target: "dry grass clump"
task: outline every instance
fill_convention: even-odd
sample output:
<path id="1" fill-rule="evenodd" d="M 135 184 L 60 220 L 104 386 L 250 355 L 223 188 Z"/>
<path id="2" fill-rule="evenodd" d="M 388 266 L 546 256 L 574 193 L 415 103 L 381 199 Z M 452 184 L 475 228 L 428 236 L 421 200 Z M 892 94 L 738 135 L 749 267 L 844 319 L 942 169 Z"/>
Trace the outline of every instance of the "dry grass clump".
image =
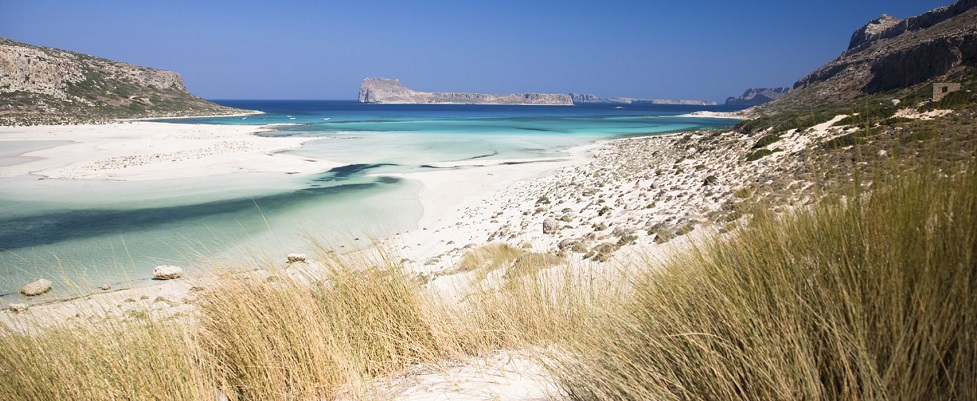
<path id="1" fill-rule="evenodd" d="M 107 399 L 213 400 L 222 395 L 230 400 L 332 399 L 338 397 L 377 398 L 373 380 L 419 363 L 434 363 L 507 349 L 550 345 L 555 338 L 568 336 L 586 303 L 577 282 L 588 282 L 568 275 L 546 278 L 531 274 L 509 277 L 483 287 L 471 287 L 461 303 L 448 303 L 422 288 L 422 282 L 387 262 L 343 261 L 331 258 L 322 279 L 311 279 L 291 269 L 249 273 L 227 273 L 199 297 L 197 314 L 189 321 L 159 323 L 145 319 L 90 322 L 24 336 L 9 329 L 0 335 L 0 399 L 91 400 Z M 524 264 L 534 261 L 532 254 L 520 252 Z"/>
<path id="2" fill-rule="evenodd" d="M 218 367 L 224 391 L 235 399 L 303 399 L 315 397 L 332 397 L 343 391 L 353 391 L 369 378 L 401 369 L 415 363 L 441 360 L 462 351 L 465 338 L 456 332 L 461 328 L 454 325 L 434 299 L 421 291 L 418 283 L 390 267 L 355 268 L 338 262 L 330 267 L 326 280 L 314 282 L 310 285 L 282 274 L 274 275 L 261 282 L 233 277 L 222 280 L 222 285 L 209 294 L 202 306 L 202 344 Z"/>
<path id="3" fill-rule="evenodd" d="M 712 242 L 670 261 L 665 269 L 640 274 L 627 315 L 608 314 L 608 324 L 576 337 L 567 347 L 571 356 L 557 369 L 573 399 L 739 400 L 794 399 L 817 400 L 977 400 L 977 222 L 977 174 L 971 162 L 969 171 L 949 177 L 929 171 L 891 180 L 868 195 L 858 194 L 783 218 L 759 218 L 752 227 L 724 241 Z"/>
<path id="4" fill-rule="evenodd" d="M 212 369 L 203 356 L 192 331 L 177 325 L 140 320 L 135 322 L 108 321 L 98 326 L 80 325 L 75 327 L 60 329 L 33 336 L 15 333 L 8 327 L 0 330 L 0 400 L 117 400 L 121 399 L 202 400 L 216 398 Z"/>
<path id="5" fill-rule="evenodd" d="M 504 243 L 492 243 L 471 250 L 464 254 L 453 273 L 462 272 L 475 272 L 475 281 L 481 281 L 495 271 L 502 271 L 505 278 L 514 278 L 518 276 L 535 273 L 541 269 L 561 265 L 565 263 L 564 259 L 558 256 L 546 253 L 537 253 L 514 247 Z"/>

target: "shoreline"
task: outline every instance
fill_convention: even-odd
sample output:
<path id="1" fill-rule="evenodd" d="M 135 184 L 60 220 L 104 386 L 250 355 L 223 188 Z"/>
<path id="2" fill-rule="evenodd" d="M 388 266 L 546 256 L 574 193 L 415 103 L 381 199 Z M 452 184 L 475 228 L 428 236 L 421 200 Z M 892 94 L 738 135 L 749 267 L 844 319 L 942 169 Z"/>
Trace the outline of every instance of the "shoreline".
<path id="1" fill-rule="evenodd" d="M 385 255 L 399 258 L 406 269 L 429 279 L 432 286 L 441 288 L 453 281 L 450 273 L 469 249 L 493 243 L 504 243 L 538 252 L 562 254 L 570 264 L 591 263 L 590 256 L 584 261 L 585 252 L 572 253 L 564 245 L 567 241 L 582 243 L 589 251 L 606 242 L 618 242 L 628 235 L 635 235 L 635 248 L 658 255 L 664 248 L 647 248 L 648 243 L 654 246 L 654 235 L 649 228 L 652 223 L 690 224 L 690 207 L 682 204 L 689 196 L 665 202 L 643 218 L 647 194 L 627 199 L 617 196 L 627 184 L 635 188 L 647 186 L 648 170 L 686 151 L 673 146 L 687 136 L 707 134 L 677 132 L 650 136 L 603 140 L 566 149 L 568 156 L 542 159 L 510 160 L 482 160 L 440 163 L 437 169 L 389 175 L 420 182 L 422 188 L 418 196 L 423 211 L 414 228 L 379 239 L 376 248 L 353 250 L 342 257 Z M 188 288 L 209 285 L 221 272 L 200 272 L 175 282 L 149 283 L 141 279 L 136 287 L 103 293 L 97 291 L 68 300 L 32 305 L 33 311 L 18 315 L 6 310 L 1 319 L 8 322 L 46 315 L 70 315 L 64 310 L 77 310 L 83 305 L 112 304 L 111 309 L 120 306 L 118 293 L 130 294 L 126 299 L 140 298 L 139 304 L 165 315 L 189 308 L 193 298 Z M 217 126 L 233 135 L 271 140 L 255 135 L 255 126 Z M 314 278 L 321 267 L 312 258 L 326 255 L 311 255 L 310 263 L 288 268 L 295 274 L 309 274 Z M 241 266 L 275 266 L 282 269 L 289 265 L 283 260 L 256 261 L 242 255 Z M 687 188 L 703 179 L 696 174 L 667 181 Z M 133 122 L 125 126 L 152 127 L 162 124 L 186 134 L 184 125 L 149 122 Z M 549 218 L 559 221 L 557 232 L 547 232 L 544 226 Z M 160 297 L 169 300 L 164 308 L 141 298 L 152 300 Z M 618 263 L 634 252 L 625 250 L 616 254 Z M 601 208 L 607 200 L 615 212 L 606 215 Z M 314 138 L 286 138 L 299 145 Z M 7 139 L 0 129 L 0 141 Z M 97 138 L 106 139 L 104 130 Z M 715 202 L 710 202 L 709 208 L 717 207 Z M 639 221 L 635 219 L 652 219 L 656 221 Z M 249 274 L 262 274 L 260 269 Z"/>
<path id="2" fill-rule="evenodd" d="M 325 171 L 340 164 L 299 157 L 281 152 L 298 148 L 306 143 L 320 138 L 276 137 L 261 136 L 261 132 L 268 131 L 266 127 L 201 124 L 178 124 L 163 122 L 134 121 L 97 125 L 0 127 L 0 142 L 26 142 L 61 141 L 53 146 L 17 154 L 16 157 L 36 158 L 6 165 L 0 168 L 0 178 L 32 175 L 52 179 L 120 180 L 131 181 L 204 177 L 229 173 L 254 172 L 297 174 L 309 174 Z"/>

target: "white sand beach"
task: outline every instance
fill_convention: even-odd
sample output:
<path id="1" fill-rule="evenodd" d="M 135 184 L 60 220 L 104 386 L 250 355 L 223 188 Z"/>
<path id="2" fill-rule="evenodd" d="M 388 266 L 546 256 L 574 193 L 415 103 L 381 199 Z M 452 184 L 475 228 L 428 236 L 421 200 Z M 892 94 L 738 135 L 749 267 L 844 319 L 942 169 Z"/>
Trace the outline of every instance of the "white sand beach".
<path id="1" fill-rule="evenodd" d="M 185 124 L 139 121 L 101 125 L 5 127 L 0 127 L 0 149 L 28 141 L 34 143 L 34 150 L 5 157 L 20 157 L 16 164 L 0 163 L 0 178 L 31 175 L 55 179 L 95 179 L 132 181 L 198 177 L 244 172 L 260 172 L 306 174 L 324 171 L 336 166 L 279 152 L 293 149 L 314 138 L 283 137 L 263 137 L 254 134 L 263 131 L 252 126 Z M 49 148 L 42 144 L 50 140 Z"/>

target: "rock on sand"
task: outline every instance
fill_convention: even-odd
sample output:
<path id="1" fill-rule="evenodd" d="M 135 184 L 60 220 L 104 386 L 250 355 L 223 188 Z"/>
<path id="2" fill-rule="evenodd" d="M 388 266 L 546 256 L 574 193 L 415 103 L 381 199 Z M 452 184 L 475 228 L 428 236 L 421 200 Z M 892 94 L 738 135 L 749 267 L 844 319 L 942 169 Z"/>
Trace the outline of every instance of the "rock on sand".
<path id="1" fill-rule="evenodd" d="M 165 280 L 176 279 L 181 277 L 183 273 L 183 269 L 179 267 L 175 266 L 166 265 L 162 265 L 154 268 L 153 274 L 155 279 L 160 280 Z"/>
<path id="2" fill-rule="evenodd" d="M 34 296 L 42 294 L 47 292 L 51 290 L 52 286 L 52 282 L 48 280 L 44 279 L 39 279 L 36 281 L 28 284 L 23 287 L 21 291 L 22 294 L 28 296 Z"/>

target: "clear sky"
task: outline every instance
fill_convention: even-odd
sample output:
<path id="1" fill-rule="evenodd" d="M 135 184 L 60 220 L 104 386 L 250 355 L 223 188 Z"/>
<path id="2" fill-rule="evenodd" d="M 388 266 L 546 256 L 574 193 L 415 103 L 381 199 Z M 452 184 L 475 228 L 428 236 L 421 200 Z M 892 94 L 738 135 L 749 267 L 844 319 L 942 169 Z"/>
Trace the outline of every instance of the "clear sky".
<path id="1" fill-rule="evenodd" d="M 395 0 L 291 1 L 160 1 L 0 0 L 0 36 L 21 42 L 64 49 L 181 73 L 189 89 L 199 96 L 214 99 L 355 99 L 363 77 L 397 78 L 415 90 L 496 93 L 524 92 L 581 93 L 623 97 L 722 100 L 752 87 L 788 86 L 845 50 L 853 30 L 884 13 L 903 19 L 948 4 L 953 0 L 730 0 L 538 1 L 525 0 L 457 1 Z"/>

